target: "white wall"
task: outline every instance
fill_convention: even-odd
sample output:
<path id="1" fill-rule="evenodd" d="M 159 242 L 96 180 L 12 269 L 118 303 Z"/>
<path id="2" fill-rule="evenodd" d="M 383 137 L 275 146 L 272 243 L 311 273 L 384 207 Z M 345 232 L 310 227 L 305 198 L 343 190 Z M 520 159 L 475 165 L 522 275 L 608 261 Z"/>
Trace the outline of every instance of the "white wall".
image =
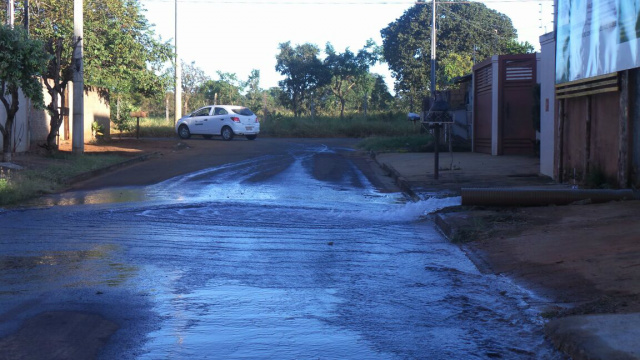
<path id="1" fill-rule="evenodd" d="M 555 128 L 555 44 L 554 33 L 549 33 L 540 36 L 541 52 L 541 59 L 538 71 L 541 88 L 541 109 L 540 150 L 540 173 L 552 177 L 554 172 Z"/>

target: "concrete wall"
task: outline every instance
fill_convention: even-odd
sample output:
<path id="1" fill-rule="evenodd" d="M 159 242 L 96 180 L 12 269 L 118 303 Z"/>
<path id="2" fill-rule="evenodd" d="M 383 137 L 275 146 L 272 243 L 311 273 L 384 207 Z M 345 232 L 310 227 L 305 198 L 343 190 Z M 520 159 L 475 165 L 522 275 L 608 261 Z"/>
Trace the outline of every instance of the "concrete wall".
<path id="1" fill-rule="evenodd" d="M 21 96 L 20 99 L 20 108 L 18 113 L 14 122 L 14 130 L 13 139 L 15 152 L 24 152 L 29 150 L 33 147 L 46 142 L 46 138 L 50 129 L 50 122 L 51 118 L 49 114 L 46 110 L 37 110 L 32 108 L 28 100 Z M 103 99 L 101 99 L 97 91 L 85 91 L 84 100 L 84 143 L 93 140 L 91 125 L 95 120 L 102 125 L 105 131 L 104 134 L 107 138 L 110 134 L 110 111 L 109 104 Z M 70 109 L 68 117 L 59 129 L 59 140 L 70 140 L 73 135 L 73 110 L 73 101 L 72 97 L 68 97 L 69 102 L 68 107 Z M 0 106 L 0 123 L 4 124 L 6 120 L 6 112 L 2 106 Z M 49 105 L 51 98 L 43 86 L 45 104 Z M 68 94 L 73 94 L 73 83 L 68 84 Z M 2 139 L 0 136 L 0 153 L 2 149 Z M 64 131 L 68 128 L 68 132 Z"/>
<path id="2" fill-rule="evenodd" d="M 552 177 L 554 172 L 555 127 L 555 117 L 556 113 L 555 106 L 555 38 L 554 33 L 548 33 L 540 37 L 541 52 L 538 73 L 541 93 L 540 126 L 540 173 Z"/>

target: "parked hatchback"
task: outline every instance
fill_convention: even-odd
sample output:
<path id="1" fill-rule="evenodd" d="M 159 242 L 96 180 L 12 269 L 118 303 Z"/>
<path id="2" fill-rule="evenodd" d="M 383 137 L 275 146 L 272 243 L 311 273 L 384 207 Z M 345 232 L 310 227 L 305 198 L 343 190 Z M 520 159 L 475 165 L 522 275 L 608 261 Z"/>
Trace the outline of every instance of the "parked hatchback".
<path id="1" fill-rule="evenodd" d="M 260 124 L 256 115 L 249 109 L 243 106 L 225 105 L 210 105 L 201 108 L 181 118 L 176 124 L 176 131 L 180 138 L 187 139 L 194 135 L 201 135 L 206 138 L 210 138 L 213 136 L 221 136 L 223 140 L 231 140 L 237 135 L 243 135 L 249 140 L 255 140 L 260 130 Z"/>

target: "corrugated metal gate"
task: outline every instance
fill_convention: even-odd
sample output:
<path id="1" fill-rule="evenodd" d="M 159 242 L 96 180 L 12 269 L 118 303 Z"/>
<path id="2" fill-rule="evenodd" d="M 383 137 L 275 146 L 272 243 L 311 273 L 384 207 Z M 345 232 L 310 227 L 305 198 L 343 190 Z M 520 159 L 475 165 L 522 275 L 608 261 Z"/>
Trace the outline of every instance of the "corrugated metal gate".
<path id="1" fill-rule="evenodd" d="M 496 155 L 529 154 L 535 154 L 535 130 L 532 111 L 534 104 L 534 90 L 536 83 L 536 54 L 526 54 L 524 55 L 511 55 L 495 56 L 479 64 L 474 67 L 475 91 L 474 112 L 474 151 Z"/>

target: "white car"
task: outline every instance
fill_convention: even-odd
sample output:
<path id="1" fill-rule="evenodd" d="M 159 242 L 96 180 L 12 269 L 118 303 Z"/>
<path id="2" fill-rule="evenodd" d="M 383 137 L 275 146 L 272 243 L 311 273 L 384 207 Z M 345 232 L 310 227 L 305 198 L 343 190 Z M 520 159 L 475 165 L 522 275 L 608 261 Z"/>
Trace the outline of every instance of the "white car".
<path id="1" fill-rule="evenodd" d="M 208 139 L 214 136 L 221 136 L 223 140 L 232 140 L 235 135 L 243 135 L 249 140 L 255 140 L 260 130 L 259 118 L 249 109 L 243 106 L 225 105 L 210 105 L 201 108 L 181 118 L 176 124 L 176 131 L 180 138 L 187 139 L 194 135 L 201 135 Z"/>

